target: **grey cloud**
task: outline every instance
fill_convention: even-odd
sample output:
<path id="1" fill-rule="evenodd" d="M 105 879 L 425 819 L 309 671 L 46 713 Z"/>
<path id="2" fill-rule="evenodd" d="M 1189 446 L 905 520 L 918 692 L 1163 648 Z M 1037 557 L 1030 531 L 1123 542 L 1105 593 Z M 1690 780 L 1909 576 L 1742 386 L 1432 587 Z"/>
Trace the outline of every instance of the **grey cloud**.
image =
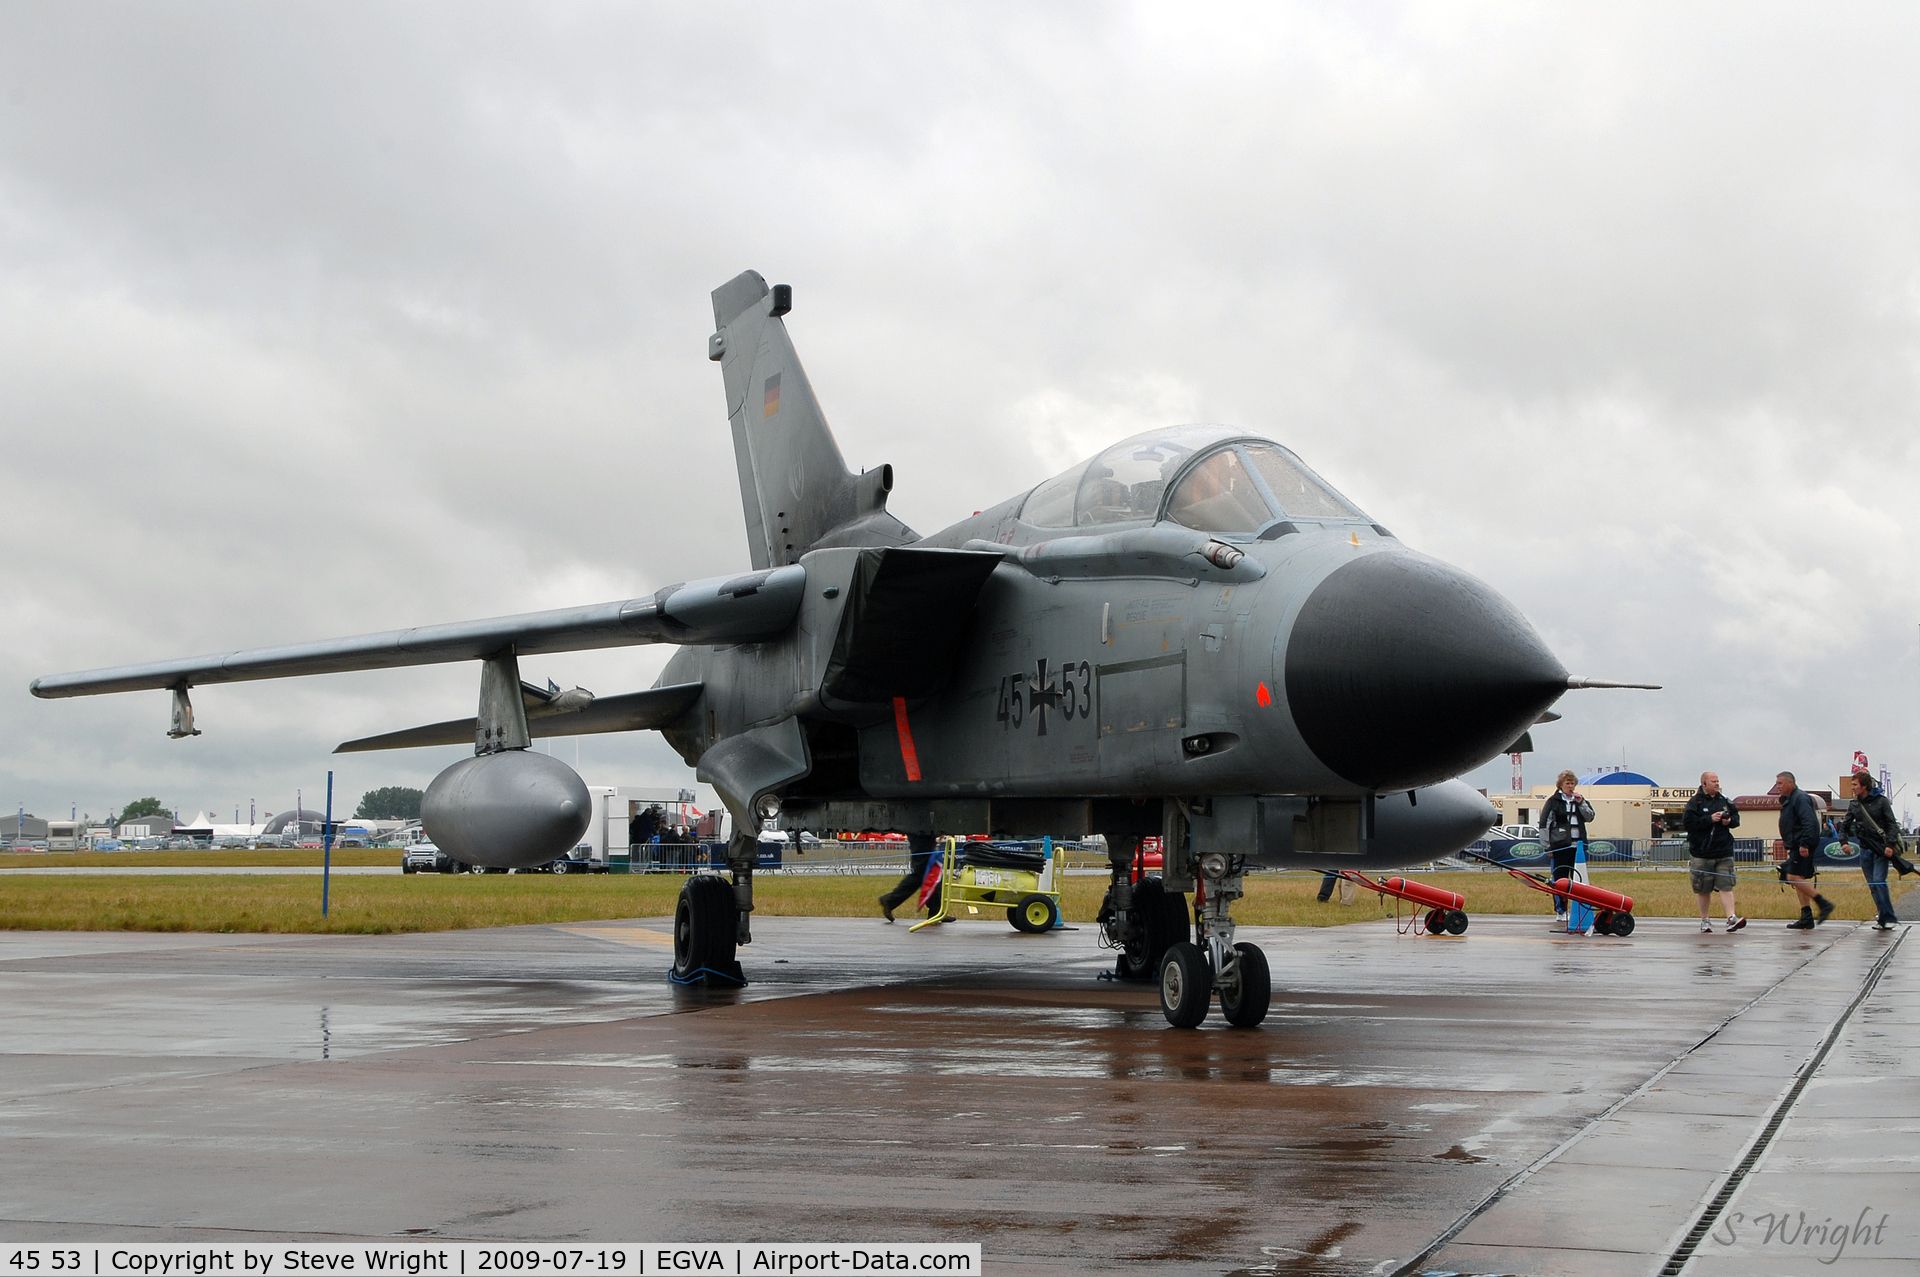
<path id="1" fill-rule="evenodd" d="M 1914 757 L 1913 429 L 1916 291 L 1915 18 L 1897 6 L 1812 14 L 1790 7 L 1212 7 L 1005 6 L 934 12 L 892 6 L 66 6 L 11 10 L 0 21 L 0 429 L 14 480 L 3 537 L 11 628 L 0 671 L 17 698 L 0 774 L 29 806 L 103 805 L 167 786 L 192 807 L 243 783 L 311 789 L 337 739 L 467 711 L 470 678 L 453 670 L 207 692 L 208 738 L 165 742 L 158 697 L 40 705 L 21 690 L 36 672 L 626 595 L 745 562 L 717 376 L 704 358 L 708 289 L 748 265 L 797 286 L 791 328 L 852 463 L 897 465 L 901 515 L 928 530 L 1019 490 L 1111 437 L 1167 418 L 1235 420 L 1282 437 L 1411 544 L 1465 565 L 1513 596 L 1580 671 L 1668 682 L 1667 693 L 1571 696 L 1530 771 L 1628 758 L 1665 776 L 1717 766 L 1738 789 L 1785 765 L 1823 776 L 1859 746 L 1899 768 Z M 587 742 L 582 759 L 626 780 L 686 775 L 653 738 Z M 611 692 L 650 681 L 655 655 L 554 659 L 553 676 Z M 342 763 L 362 788 L 438 770 L 425 754 Z"/>

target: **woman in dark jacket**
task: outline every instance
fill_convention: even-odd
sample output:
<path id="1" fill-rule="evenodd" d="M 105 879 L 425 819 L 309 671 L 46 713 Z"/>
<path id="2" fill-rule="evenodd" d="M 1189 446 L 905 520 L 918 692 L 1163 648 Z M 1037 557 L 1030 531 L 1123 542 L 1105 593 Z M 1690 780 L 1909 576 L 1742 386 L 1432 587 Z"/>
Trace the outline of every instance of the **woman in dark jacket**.
<path id="1" fill-rule="evenodd" d="M 1571 879 L 1578 844 L 1584 843 L 1595 814 L 1591 804 L 1577 793 L 1577 776 L 1570 769 L 1559 774 L 1556 792 L 1548 798 L 1540 812 L 1541 841 L 1552 854 L 1551 880 Z M 1556 917 L 1565 912 L 1565 901 L 1556 895 L 1554 902 Z"/>

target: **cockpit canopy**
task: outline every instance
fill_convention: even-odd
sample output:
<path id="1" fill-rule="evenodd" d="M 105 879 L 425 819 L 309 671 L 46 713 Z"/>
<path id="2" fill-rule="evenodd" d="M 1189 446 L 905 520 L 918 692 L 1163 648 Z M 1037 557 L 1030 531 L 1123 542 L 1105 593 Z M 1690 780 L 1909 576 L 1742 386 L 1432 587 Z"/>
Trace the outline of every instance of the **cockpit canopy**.
<path id="1" fill-rule="evenodd" d="M 1364 519 L 1361 513 L 1279 444 L 1218 426 L 1182 426 L 1135 435 L 1034 489 L 1021 510 L 1022 521 L 1043 528 L 1082 528 L 1119 523 L 1167 519 L 1198 531 L 1251 535 L 1284 519 Z"/>

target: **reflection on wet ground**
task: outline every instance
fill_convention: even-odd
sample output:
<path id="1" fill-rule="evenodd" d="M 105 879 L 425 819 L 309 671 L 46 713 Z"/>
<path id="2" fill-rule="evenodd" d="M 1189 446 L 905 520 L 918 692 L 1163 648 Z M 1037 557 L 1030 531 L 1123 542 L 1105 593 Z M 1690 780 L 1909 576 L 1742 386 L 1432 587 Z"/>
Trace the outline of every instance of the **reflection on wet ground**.
<path id="1" fill-rule="evenodd" d="M 316 1236 L 434 1235 L 542 1239 L 978 1239 L 998 1272 L 1392 1273 L 1513 1176 L 1628 1101 L 1471 1225 L 1431 1266 L 1459 1271 L 1612 1271 L 1595 1256 L 1633 1254 L 1639 1273 L 1673 1229 L 1666 1212 L 1639 1229 L 1617 1212 L 1605 1246 L 1543 1245 L 1545 1224 L 1584 1200 L 1652 1193 L 1682 1214 L 1740 1147 L 1872 960 L 1868 932 L 1707 937 L 1651 919 L 1628 941 L 1549 935 L 1544 918 L 1481 918 L 1463 939 L 1400 936 L 1384 921 L 1328 930 L 1244 930 L 1268 950 L 1277 994 L 1261 1031 L 1168 1030 L 1150 989 L 1098 980 L 1112 963 L 1087 930 L 1032 938 L 986 923 L 909 934 L 874 922 L 764 918 L 743 958 L 754 984 L 735 993 L 678 995 L 664 982 L 668 940 L 663 920 L 397 937 L 0 936 L 5 1093 L 0 1122 L 15 1172 L 0 1189 L 0 1230 L 7 1239 L 196 1237 L 243 1229 Z M 1882 1025 L 1848 1067 L 1898 1059 L 1911 1044 Z M 1693 1130 L 1691 1161 L 1656 1133 L 1662 1119 Z M 1732 1053 L 1691 1072 L 1708 1037 Z"/>

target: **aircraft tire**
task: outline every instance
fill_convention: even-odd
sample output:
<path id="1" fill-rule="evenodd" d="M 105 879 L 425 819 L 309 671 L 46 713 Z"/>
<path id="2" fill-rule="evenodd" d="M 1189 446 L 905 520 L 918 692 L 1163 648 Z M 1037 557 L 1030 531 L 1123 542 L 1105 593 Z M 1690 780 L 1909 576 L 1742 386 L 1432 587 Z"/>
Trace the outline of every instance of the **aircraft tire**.
<path id="1" fill-rule="evenodd" d="M 486 873 L 485 867 L 478 864 L 467 866 L 465 872 L 474 875 L 482 875 Z"/>
<path id="2" fill-rule="evenodd" d="M 1212 999 L 1213 972 L 1204 950 L 1190 941 L 1183 940 L 1169 947 L 1161 963 L 1158 984 L 1163 1014 L 1172 1027 L 1187 1029 L 1195 1028 L 1204 1020 Z"/>
<path id="3" fill-rule="evenodd" d="M 1054 912 L 1052 900 L 1045 895 L 1036 893 L 1024 896 L 1013 906 L 1008 909 L 1008 920 L 1015 930 L 1025 933 L 1034 934 L 1044 933 L 1054 925 Z"/>
<path id="4" fill-rule="evenodd" d="M 1191 938 L 1191 925 L 1185 895 L 1166 892 L 1159 877 L 1147 877 L 1135 886 L 1133 909 L 1141 917 L 1145 934 L 1143 942 L 1122 952 L 1116 960 L 1116 977 L 1123 980 L 1145 982 L 1156 979 L 1165 953 L 1173 943 Z"/>
<path id="5" fill-rule="evenodd" d="M 1467 930 L 1471 920 L 1463 910 L 1449 910 L 1446 916 L 1446 930 L 1453 935 L 1463 935 Z"/>
<path id="6" fill-rule="evenodd" d="M 1241 1028 L 1254 1028 L 1266 1017 L 1270 1005 L 1271 989 L 1270 969 L 1263 951 L 1253 944 L 1242 942 L 1234 946 L 1238 976 L 1237 988 L 1230 990 L 1223 989 L 1220 997 L 1222 1013 L 1230 1025 Z"/>
<path id="7" fill-rule="evenodd" d="M 717 976 L 721 983 L 744 984 L 734 955 L 738 918 L 733 889 L 725 879 L 711 873 L 689 876 L 681 891 L 675 914 L 673 979 L 679 984 L 713 984 Z"/>

